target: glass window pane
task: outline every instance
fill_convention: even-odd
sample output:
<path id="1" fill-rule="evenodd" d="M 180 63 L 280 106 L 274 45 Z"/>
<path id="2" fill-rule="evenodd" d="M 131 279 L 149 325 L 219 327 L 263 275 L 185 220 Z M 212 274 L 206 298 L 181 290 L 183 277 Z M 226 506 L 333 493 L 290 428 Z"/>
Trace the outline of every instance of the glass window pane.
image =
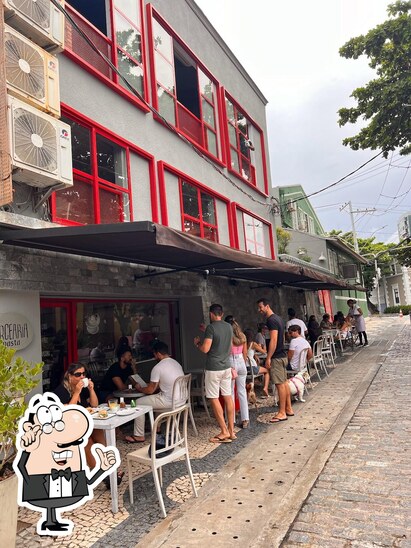
<path id="1" fill-rule="evenodd" d="M 240 148 L 241 152 L 246 158 L 250 159 L 250 149 L 248 145 L 248 139 L 241 133 L 239 133 L 240 143 Z"/>
<path id="2" fill-rule="evenodd" d="M 67 312 L 65 308 L 61 307 L 49 307 L 45 308 L 41 308 L 41 334 L 42 360 L 44 363 L 42 371 L 43 389 L 45 391 L 53 390 L 61 383 L 65 369 L 68 365 L 68 329 Z"/>
<path id="3" fill-rule="evenodd" d="M 217 229 L 216 229 L 212 227 L 204 226 L 204 239 L 206 239 L 212 241 L 218 242 L 218 236 Z"/>
<path id="4" fill-rule="evenodd" d="M 56 214 L 59 218 L 83 224 L 94 224 L 94 209 L 93 190 L 92 185 L 74 177 L 73 186 L 60 191 L 56 192 Z"/>
<path id="5" fill-rule="evenodd" d="M 67 123 L 71 126 L 71 133 L 72 137 L 71 141 L 72 151 L 72 160 L 73 168 L 77 169 L 86 173 L 91 174 L 91 157 L 90 130 L 69 119 L 62 117 L 61 120 Z"/>
<path id="6" fill-rule="evenodd" d="M 188 219 L 184 219 L 184 231 L 191 234 L 195 236 L 201 237 L 201 231 L 200 224 Z"/>
<path id="7" fill-rule="evenodd" d="M 96 138 L 97 148 L 97 153 L 98 175 L 105 180 L 118 185 L 126 189 L 128 185 L 126 165 L 126 154 L 125 149 L 113 142 L 97 134 Z"/>
<path id="8" fill-rule="evenodd" d="M 235 123 L 235 118 L 234 107 L 232 103 L 227 99 L 226 100 L 227 116 L 229 121 L 233 123 Z"/>
<path id="9" fill-rule="evenodd" d="M 203 121 L 214 128 L 215 128 L 215 122 L 214 107 L 209 104 L 204 98 L 202 101 L 203 117 Z"/>
<path id="10" fill-rule="evenodd" d="M 202 216 L 203 222 L 210 224 L 216 224 L 215 215 L 215 209 L 214 200 L 209 194 L 201 193 Z"/>
<path id="11" fill-rule="evenodd" d="M 118 69 L 121 75 L 124 76 L 129 84 L 134 87 L 141 96 L 144 96 L 144 92 L 143 81 L 144 74 L 142 69 L 139 65 L 135 63 L 126 55 L 120 50 L 118 50 Z M 119 77 L 119 84 L 123 86 L 127 90 L 131 93 L 132 92 L 125 82 Z"/>
<path id="12" fill-rule="evenodd" d="M 140 28 L 140 17 L 138 1 L 136 0 L 114 0 L 114 4 L 118 9 L 122 11 L 123 14 L 139 28 Z"/>
<path id="13" fill-rule="evenodd" d="M 153 34 L 153 38 L 154 44 L 155 49 L 162 53 L 165 58 L 172 62 L 173 58 L 173 51 L 172 38 L 162 26 L 154 19 L 152 21 Z"/>
<path id="14" fill-rule="evenodd" d="M 213 96 L 214 89 L 214 85 L 213 81 L 209 79 L 209 77 L 204 74 L 199 68 L 198 70 L 200 90 L 200 93 L 206 97 L 210 102 L 214 103 L 214 94 Z"/>
<path id="15" fill-rule="evenodd" d="M 184 214 L 188 215 L 195 218 L 200 219 L 199 205 L 198 200 L 198 193 L 197 188 L 183 181 L 182 184 L 183 209 Z"/>
<path id="16" fill-rule="evenodd" d="M 176 125 L 175 114 L 175 107 L 174 98 L 165 91 L 162 87 L 158 86 L 158 91 L 157 89 L 158 97 L 158 106 L 160 114 L 171 124 L 175 126 Z"/>
<path id="17" fill-rule="evenodd" d="M 237 132 L 234 126 L 230 124 L 229 123 L 228 129 L 229 127 L 229 133 L 230 143 L 233 147 L 237 148 Z"/>
<path id="18" fill-rule="evenodd" d="M 140 63 L 142 62 L 141 39 L 141 34 L 123 17 L 116 11 L 115 19 L 116 29 L 116 38 L 118 46 L 120 47 Z"/>
<path id="19" fill-rule="evenodd" d="M 236 150 L 232 148 L 230 148 L 231 164 L 232 169 L 237 172 L 241 171 L 240 170 L 239 166 L 239 162 L 238 155 Z"/>
<path id="20" fill-rule="evenodd" d="M 242 168 L 241 173 L 244 178 L 250 181 L 251 179 L 251 170 L 250 163 L 244 159 L 242 158 L 241 162 L 242 166 Z"/>
<path id="21" fill-rule="evenodd" d="M 100 187 L 99 191 L 100 203 L 100 219 L 101 224 L 117 223 L 124 222 L 129 218 L 129 212 L 124 210 L 123 195 L 115 193 Z"/>
<path id="22" fill-rule="evenodd" d="M 174 69 L 173 65 L 169 63 L 159 54 L 155 52 L 155 59 L 156 75 L 157 81 L 161 83 L 167 90 L 174 94 Z"/>
<path id="23" fill-rule="evenodd" d="M 207 135 L 207 145 L 208 151 L 214 155 L 214 156 L 218 157 L 218 153 L 217 144 L 216 134 L 211 131 L 211 130 L 207 129 L 206 131 Z"/>
<path id="24" fill-rule="evenodd" d="M 241 112 L 237 111 L 237 124 L 236 124 L 238 128 L 243 134 L 247 136 L 248 135 L 247 128 L 247 120 L 246 118 Z"/>

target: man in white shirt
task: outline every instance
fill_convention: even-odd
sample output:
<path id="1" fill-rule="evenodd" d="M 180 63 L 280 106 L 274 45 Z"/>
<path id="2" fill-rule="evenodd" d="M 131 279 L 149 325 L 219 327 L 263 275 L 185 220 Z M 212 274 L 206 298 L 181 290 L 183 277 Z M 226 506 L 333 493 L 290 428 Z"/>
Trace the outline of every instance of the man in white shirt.
<path id="1" fill-rule="evenodd" d="M 287 370 L 298 372 L 300 369 L 300 355 L 302 351 L 307 348 L 308 350 L 307 356 L 307 360 L 310 360 L 312 357 L 312 350 L 310 345 L 306 339 L 301 335 L 301 329 L 299 325 L 291 325 L 288 330 L 288 334 L 291 340 L 288 352 L 288 362 Z"/>
<path id="2" fill-rule="evenodd" d="M 286 327 L 287 333 L 289 328 L 289 327 L 293 325 L 298 325 L 300 328 L 302 337 L 307 339 L 308 334 L 308 330 L 306 325 L 303 320 L 296 318 L 296 313 L 294 309 L 289 307 L 288 312 L 289 319 L 286 323 Z M 289 340 L 289 335 L 288 338 Z"/>
<path id="3" fill-rule="evenodd" d="M 172 404 L 172 395 L 174 383 L 177 378 L 184 375 L 183 369 L 177 361 L 170 357 L 168 347 L 166 343 L 157 340 L 153 345 L 153 353 L 158 362 L 151 371 L 150 382 L 145 388 L 137 384 L 135 386 L 136 390 L 148 395 L 139 399 L 138 403 L 142 405 L 149 405 L 156 409 L 164 409 L 171 408 Z M 126 436 L 125 441 L 132 443 L 145 442 L 144 431 L 144 425 L 145 417 L 141 416 L 136 418 L 134 422 L 134 436 Z M 186 401 L 178 401 L 178 395 L 176 405 L 183 405 Z M 159 387 L 160 391 L 154 394 Z"/>

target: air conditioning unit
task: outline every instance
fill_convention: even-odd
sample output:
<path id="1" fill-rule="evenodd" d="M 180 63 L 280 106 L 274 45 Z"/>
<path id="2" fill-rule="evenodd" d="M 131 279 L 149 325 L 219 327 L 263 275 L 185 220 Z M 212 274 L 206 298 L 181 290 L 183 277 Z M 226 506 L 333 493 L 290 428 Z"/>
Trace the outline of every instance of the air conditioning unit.
<path id="1" fill-rule="evenodd" d="M 44 188 L 60 184 L 67 186 L 73 186 L 72 167 L 71 138 L 71 129 L 69 125 L 46 114 L 8 94 L 8 125 L 13 172 L 12 176 L 13 180 L 32 186 Z"/>
<path id="2" fill-rule="evenodd" d="M 343 278 L 350 279 L 356 279 L 357 277 L 358 272 L 357 265 L 355 264 L 351 264 L 347 263 L 341 265 Z"/>
<path id="3" fill-rule="evenodd" d="M 50 54 L 10 27 L 5 25 L 5 55 L 6 61 L 5 65 L 7 86 L 10 93 L 37 107 L 58 117 L 60 116 L 60 105 L 59 84 L 58 61 L 56 57 Z"/>
<path id="4" fill-rule="evenodd" d="M 53 50 L 60 50 L 64 49 L 64 14 L 49 0 L 2 0 L 5 11 L 5 22 L 16 29 L 43 48 Z M 58 1 L 64 9 L 64 0 L 58 0 Z"/>
<path id="5" fill-rule="evenodd" d="M 290 201 L 289 200 L 286 204 L 286 208 L 288 212 L 292 212 L 296 211 L 296 208 L 294 202 Z"/>

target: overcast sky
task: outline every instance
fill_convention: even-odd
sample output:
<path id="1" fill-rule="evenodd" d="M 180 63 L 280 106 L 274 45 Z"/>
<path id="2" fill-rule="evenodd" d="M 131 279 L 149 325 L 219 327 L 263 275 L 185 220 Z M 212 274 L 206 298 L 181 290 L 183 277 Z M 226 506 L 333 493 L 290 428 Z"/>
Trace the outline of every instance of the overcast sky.
<path id="1" fill-rule="evenodd" d="M 339 128 L 337 110 L 342 107 L 355 105 L 349 96 L 354 89 L 368 82 L 375 74 L 368 66 L 366 59 L 348 60 L 341 58 L 338 53 L 339 48 L 350 38 L 364 33 L 387 18 L 386 6 L 391 2 L 385 0 L 253 0 L 195 0 L 254 80 L 268 100 L 267 113 L 272 185 L 301 184 L 307 194 L 320 189 L 348 174 L 375 155 L 377 151 L 354 151 L 342 145 L 342 138 L 356 134 L 355 126 Z M 401 157 L 395 154 L 386 160 L 378 158 L 346 182 L 311 199 L 325 230 L 338 229 L 351 230 L 350 214 L 338 209 L 350 199 L 354 210 L 377 209 L 373 214 L 355 214 L 357 234 L 360 238 L 375 235 L 378 241 L 397 241 L 397 223 L 400 216 L 411 208 L 411 169 L 406 169 L 411 164 L 411 157 Z"/>

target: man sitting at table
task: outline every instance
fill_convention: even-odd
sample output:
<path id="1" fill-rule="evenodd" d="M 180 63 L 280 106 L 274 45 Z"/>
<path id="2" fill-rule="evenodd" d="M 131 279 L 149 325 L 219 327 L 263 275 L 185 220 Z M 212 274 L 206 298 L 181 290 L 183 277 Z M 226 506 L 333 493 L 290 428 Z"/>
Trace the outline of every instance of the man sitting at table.
<path id="1" fill-rule="evenodd" d="M 150 382 L 146 387 L 141 387 L 138 383 L 134 385 L 136 390 L 147 395 L 138 400 L 139 405 L 149 405 L 156 409 L 169 409 L 172 405 L 172 395 L 174 383 L 177 378 L 184 375 L 183 369 L 177 361 L 170 357 L 168 347 L 166 343 L 159 341 L 155 341 L 152 346 L 153 353 L 158 362 L 151 371 Z M 141 416 L 136 418 L 134 422 L 134 435 L 129 437 L 134 440 L 128 443 L 145 442 L 144 431 L 145 416 Z M 175 402 L 177 406 L 184 405 L 185 400 Z M 159 392 L 155 393 L 159 389 Z"/>
<path id="2" fill-rule="evenodd" d="M 293 325 L 288 328 L 288 332 L 290 339 L 290 343 L 288 353 L 288 361 L 287 370 L 294 371 L 297 373 L 300 369 L 300 356 L 303 349 L 308 349 L 307 356 L 307 360 L 310 360 L 312 357 L 312 350 L 310 345 L 306 339 L 301 335 L 301 329 L 299 325 Z"/>
<path id="3" fill-rule="evenodd" d="M 117 390 L 125 390 L 128 386 L 128 379 L 134 373 L 132 365 L 132 359 L 133 361 L 131 350 L 129 347 L 124 347 L 119 351 L 118 356 L 119 361 L 111 365 L 106 373 L 101 385 L 100 400 L 105 402 L 113 396 L 113 392 Z"/>

